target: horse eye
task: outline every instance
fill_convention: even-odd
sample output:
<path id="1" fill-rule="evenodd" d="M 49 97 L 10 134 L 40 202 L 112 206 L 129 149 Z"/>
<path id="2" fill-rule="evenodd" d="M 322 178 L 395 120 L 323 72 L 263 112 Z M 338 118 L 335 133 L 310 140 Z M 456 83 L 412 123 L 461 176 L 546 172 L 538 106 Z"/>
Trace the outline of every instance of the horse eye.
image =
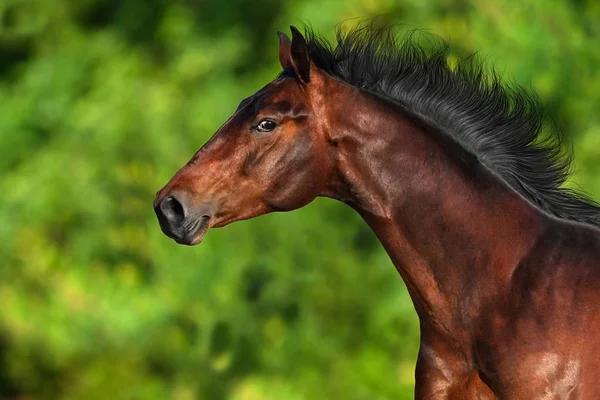
<path id="1" fill-rule="evenodd" d="M 277 125 L 278 124 L 274 121 L 269 119 L 262 119 L 255 128 L 256 131 L 261 132 L 269 132 L 273 130 Z"/>

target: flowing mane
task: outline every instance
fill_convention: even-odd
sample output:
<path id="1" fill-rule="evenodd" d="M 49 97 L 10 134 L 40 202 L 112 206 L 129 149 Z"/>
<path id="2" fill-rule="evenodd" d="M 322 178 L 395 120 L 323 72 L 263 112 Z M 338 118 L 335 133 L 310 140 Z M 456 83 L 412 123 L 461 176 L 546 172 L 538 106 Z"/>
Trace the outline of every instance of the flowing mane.
<path id="1" fill-rule="evenodd" d="M 430 50 L 418 45 L 413 31 L 398 36 L 394 27 L 375 28 L 370 25 L 362 25 L 347 32 L 338 27 L 335 47 L 310 29 L 306 29 L 308 48 L 311 59 L 322 70 L 360 89 L 401 105 L 451 136 L 483 164 L 539 208 L 553 216 L 600 226 L 600 206 L 584 194 L 562 187 L 571 174 L 572 156 L 570 149 L 564 146 L 561 132 L 554 125 L 536 95 L 516 85 L 505 85 L 494 71 L 486 72 L 482 63 L 472 56 L 461 59 L 454 68 L 448 64 L 448 45 L 436 36 L 419 32 L 431 46 Z"/>

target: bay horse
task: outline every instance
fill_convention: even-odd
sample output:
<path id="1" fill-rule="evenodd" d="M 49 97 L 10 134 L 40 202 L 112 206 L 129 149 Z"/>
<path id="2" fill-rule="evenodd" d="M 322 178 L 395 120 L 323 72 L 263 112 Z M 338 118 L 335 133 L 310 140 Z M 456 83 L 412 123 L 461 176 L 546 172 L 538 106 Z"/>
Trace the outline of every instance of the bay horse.
<path id="1" fill-rule="evenodd" d="M 409 35 L 397 35 L 394 29 L 363 25 L 338 32 L 334 45 L 307 29 L 304 35 L 292 25 L 292 39 L 280 32 L 279 59 L 283 71 L 271 83 L 241 102 L 232 116 L 157 195 L 153 205 L 163 232 L 180 244 L 198 245 L 209 229 L 275 211 L 290 211 L 304 206 L 320 195 L 339 200 L 357 211 L 379 239 L 406 284 L 419 319 L 421 336 L 415 374 L 415 399 L 600 399 L 600 207 L 585 195 L 561 187 L 570 174 L 571 158 L 537 97 L 522 88 L 504 85 L 499 77 L 470 56 L 449 67 L 447 46 L 441 42 L 426 50 Z"/>

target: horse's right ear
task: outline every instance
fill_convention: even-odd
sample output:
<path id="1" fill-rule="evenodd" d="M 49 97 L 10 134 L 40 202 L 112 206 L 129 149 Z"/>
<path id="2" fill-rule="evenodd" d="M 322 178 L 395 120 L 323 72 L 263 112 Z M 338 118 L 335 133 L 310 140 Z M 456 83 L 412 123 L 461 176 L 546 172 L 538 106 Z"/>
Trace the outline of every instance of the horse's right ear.
<path id="1" fill-rule="evenodd" d="M 291 41 L 287 35 L 282 32 L 278 31 L 279 41 L 280 39 L 279 48 L 279 59 L 282 69 L 285 69 L 291 66 Z"/>
<path id="2" fill-rule="evenodd" d="M 305 39 L 295 26 L 290 26 L 294 38 L 291 41 L 288 36 L 281 32 L 277 32 L 280 40 L 279 51 L 279 59 L 282 69 L 293 69 L 295 75 L 298 80 L 306 85 L 310 79 L 311 62 L 308 52 L 308 47 Z"/>

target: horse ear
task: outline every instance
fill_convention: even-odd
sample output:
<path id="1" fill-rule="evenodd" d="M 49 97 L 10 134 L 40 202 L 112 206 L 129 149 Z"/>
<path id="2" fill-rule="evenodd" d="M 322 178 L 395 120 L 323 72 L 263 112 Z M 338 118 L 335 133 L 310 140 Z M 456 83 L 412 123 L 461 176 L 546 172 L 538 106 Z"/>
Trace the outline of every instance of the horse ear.
<path id="1" fill-rule="evenodd" d="M 292 33 L 292 39 L 290 49 L 291 64 L 295 72 L 298 79 L 305 84 L 309 83 L 310 79 L 310 71 L 311 63 L 306 40 L 296 27 L 290 26 Z"/>
<path id="2" fill-rule="evenodd" d="M 279 42 L 279 60 L 282 68 L 284 69 L 288 68 L 291 64 L 290 54 L 291 42 L 288 36 L 278 30 Z"/>

